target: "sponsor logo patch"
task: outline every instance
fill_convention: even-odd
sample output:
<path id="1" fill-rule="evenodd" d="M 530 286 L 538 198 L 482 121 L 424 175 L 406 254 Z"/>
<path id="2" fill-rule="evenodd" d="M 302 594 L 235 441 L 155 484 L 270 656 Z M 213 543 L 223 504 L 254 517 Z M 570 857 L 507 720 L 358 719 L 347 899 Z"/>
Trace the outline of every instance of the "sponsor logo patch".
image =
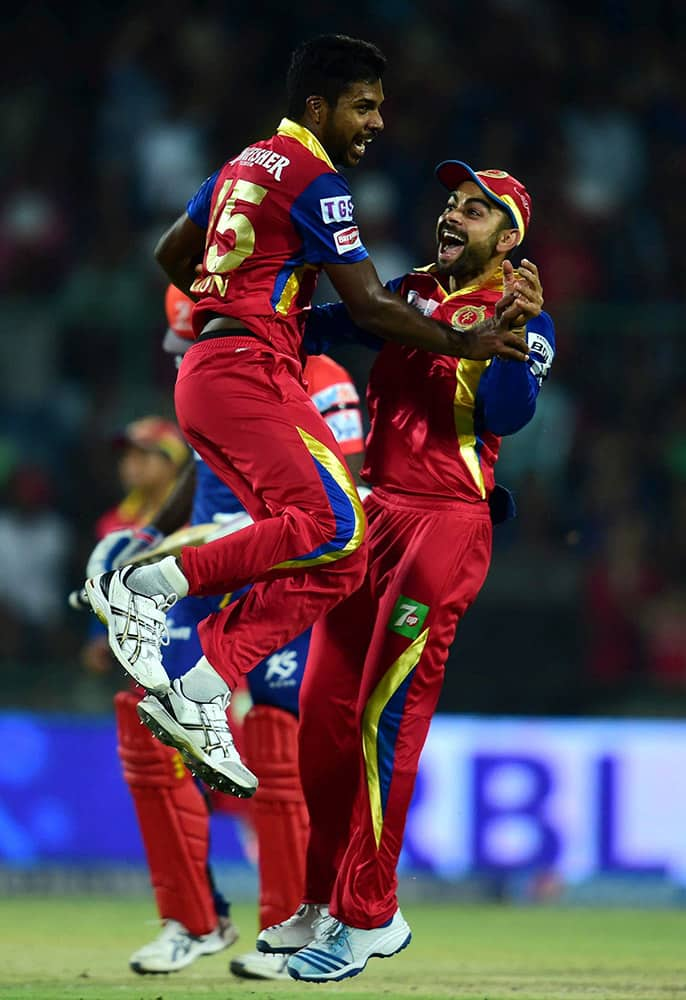
<path id="1" fill-rule="evenodd" d="M 320 209 L 322 218 L 325 223 L 351 222 L 353 218 L 353 204 L 351 195 L 346 196 L 332 197 L 320 199 Z"/>
<path id="2" fill-rule="evenodd" d="M 401 595 L 395 604 L 388 623 L 388 629 L 409 638 L 414 639 L 418 637 L 429 612 L 429 606 Z"/>
<path id="3" fill-rule="evenodd" d="M 528 332 L 527 338 L 530 356 L 529 364 L 530 370 L 540 386 L 547 377 L 549 373 L 554 355 L 554 352 L 548 340 L 540 334 L 535 332 Z"/>
<path id="4" fill-rule="evenodd" d="M 294 674 L 298 671 L 298 664 L 297 653 L 293 650 L 286 650 L 274 654 L 267 659 L 266 663 L 267 669 L 265 673 L 265 681 L 271 688 L 293 686 L 295 682 Z"/>
<path id="5" fill-rule="evenodd" d="M 340 230 L 333 234 L 333 238 L 338 254 L 341 255 L 362 246 L 358 226 L 352 226 L 345 229 Z"/>

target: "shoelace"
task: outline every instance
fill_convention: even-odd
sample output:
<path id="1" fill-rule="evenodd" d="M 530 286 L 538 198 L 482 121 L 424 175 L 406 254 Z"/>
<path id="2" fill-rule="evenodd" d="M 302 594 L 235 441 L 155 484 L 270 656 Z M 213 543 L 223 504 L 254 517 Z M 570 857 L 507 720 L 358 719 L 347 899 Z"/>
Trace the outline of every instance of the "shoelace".
<path id="1" fill-rule="evenodd" d="M 225 742 L 227 742 L 233 747 L 234 743 L 232 734 L 224 711 L 217 706 L 210 703 L 199 707 L 199 713 L 204 725 L 210 730 L 216 733 L 220 732 L 225 733 Z"/>
<path id="2" fill-rule="evenodd" d="M 330 914 L 326 913 L 321 913 L 312 923 L 315 940 L 329 940 L 336 936 L 342 926 L 341 922 Z"/>
<path id="3" fill-rule="evenodd" d="M 150 612 L 140 615 L 136 603 L 136 597 L 145 596 L 130 592 L 127 613 L 127 631 L 129 622 L 135 622 L 139 630 L 139 641 L 152 641 L 159 646 L 169 646 L 171 639 L 166 621 L 146 620 Z M 177 594 L 171 593 L 156 610 L 164 614 L 178 601 Z"/>
<path id="4" fill-rule="evenodd" d="M 313 926 L 315 929 L 315 940 L 319 942 L 334 942 L 343 934 L 347 931 L 347 927 L 341 921 L 330 915 L 326 915 L 321 917 Z"/>

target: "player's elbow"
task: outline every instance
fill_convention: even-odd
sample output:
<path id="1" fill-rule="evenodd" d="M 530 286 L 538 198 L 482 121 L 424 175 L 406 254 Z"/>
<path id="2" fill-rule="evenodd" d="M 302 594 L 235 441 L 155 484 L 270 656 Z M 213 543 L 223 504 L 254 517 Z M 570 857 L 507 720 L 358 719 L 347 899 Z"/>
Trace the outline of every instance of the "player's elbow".
<path id="1" fill-rule="evenodd" d="M 154 258 L 163 270 L 168 273 L 173 269 L 174 258 L 172 229 L 171 229 L 162 234 L 153 251 Z"/>
<path id="2" fill-rule="evenodd" d="M 153 251 L 155 259 L 162 268 L 172 280 L 178 279 L 178 275 L 186 270 L 198 256 L 202 254 L 204 247 L 205 231 L 191 220 L 187 213 L 183 213 L 170 228 L 165 231 L 159 239 Z"/>

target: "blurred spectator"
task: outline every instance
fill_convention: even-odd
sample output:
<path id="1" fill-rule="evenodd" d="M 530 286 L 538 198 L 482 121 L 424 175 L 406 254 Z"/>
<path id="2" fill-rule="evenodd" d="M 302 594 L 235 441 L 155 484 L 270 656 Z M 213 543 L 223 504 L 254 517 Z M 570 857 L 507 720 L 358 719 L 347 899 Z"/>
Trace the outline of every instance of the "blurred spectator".
<path id="1" fill-rule="evenodd" d="M 3 637 L 0 654 L 4 660 L 17 661 L 35 665 L 50 658 L 55 651 L 64 650 L 64 643 L 60 641 L 59 630 L 66 616 L 65 600 L 67 561 L 72 534 L 65 516 L 55 506 L 55 491 L 46 471 L 33 465 L 19 464 L 9 476 L 0 507 L 0 564 L 4 568 L 0 578 L 0 627 Z"/>
<path id="2" fill-rule="evenodd" d="M 392 178 L 377 171 L 366 171 L 351 179 L 351 185 L 357 218 L 364 236 L 364 242 L 373 261 L 380 279 L 383 283 L 403 275 L 413 266 L 408 249 L 401 241 L 399 230 L 399 221 L 401 214 L 398 190 Z M 437 198 L 437 215 L 443 207 Z"/>
<path id="3" fill-rule="evenodd" d="M 649 522 L 637 512 L 621 514 L 609 525 L 600 550 L 591 563 L 585 580 L 584 617 L 587 646 L 586 660 L 590 683 L 598 693 L 605 695 L 623 684 L 634 684 L 643 677 L 645 657 L 642 624 L 647 621 L 646 610 L 658 596 L 663 582 L 658 570 L 649 558 L 652 542 Z"/>

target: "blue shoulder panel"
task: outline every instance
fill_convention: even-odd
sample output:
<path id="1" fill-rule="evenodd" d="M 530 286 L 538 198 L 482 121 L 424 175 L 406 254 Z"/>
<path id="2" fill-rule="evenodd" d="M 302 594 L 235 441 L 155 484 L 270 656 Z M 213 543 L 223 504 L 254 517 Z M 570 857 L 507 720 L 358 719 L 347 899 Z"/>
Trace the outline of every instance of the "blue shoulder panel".
<path id="1" fill-rule="evenodd" d="M 192 221 L 201 228 L 206 229 L 209 224 L 211 200 L 217 178 L 219 174 L 219 169 L 207 178 L 188 202 L 186 210 Z"/>
<path id="2" fill-rule="evenodd" d="M 325 172 L 316 177 L 294 201 L 291 210 L 291 217 L 303 241 L 305 261 L 312 264 L 331 264 L 359 262 L 367 258 L 368 254 L 361 240 L 358 228 L 354 220 L 352 197 L 348 184 L 340 174 Z"/>

